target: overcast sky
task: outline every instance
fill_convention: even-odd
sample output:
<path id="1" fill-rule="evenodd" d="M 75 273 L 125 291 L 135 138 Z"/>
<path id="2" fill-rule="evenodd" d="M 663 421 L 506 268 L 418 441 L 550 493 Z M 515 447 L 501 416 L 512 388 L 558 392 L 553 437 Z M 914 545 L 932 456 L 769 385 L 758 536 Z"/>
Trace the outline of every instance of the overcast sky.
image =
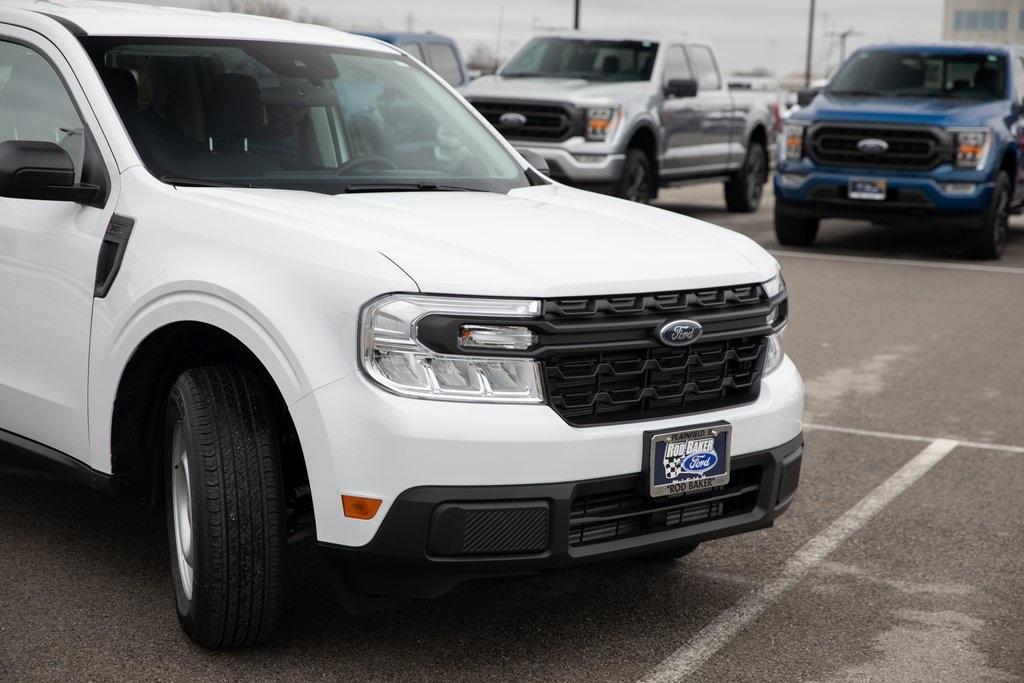
<path id="1" fill-rule="evenodd" d="M 683 31 L 710 39 L 717 47 L 724 67 L 731 70 L 765 66 L 780 75 L 803 70 L 809 0 L 582 0 L 581 27 L 585 30 L 605 31 L 649 29 Z M 329 17 L 340 27 L 405 30 L 411 11 L 414 28 L 453 35 L 467 54 L 480 42 L 494 50 L 498 42 L 499 17 L 503 15 L 501 53 L 504 59 L 530 36 L 547 28 L 566 28 L 571 25 L 573 0 L 347 0 L 284 0 L 287 6 Z M 815 64 L 820 72 L 838 59 L 838 41 L 825 35 L 826 31 L 854 29 L 862 34 L 849 38 L 850 47 L 872 42 L 899 41 L 932 41 L 941 38 L 942 0 L 817 0 L 818 16 L 815 33 Z M 151 4 L 207 7 L 208 0 L 145 0 Z"/>

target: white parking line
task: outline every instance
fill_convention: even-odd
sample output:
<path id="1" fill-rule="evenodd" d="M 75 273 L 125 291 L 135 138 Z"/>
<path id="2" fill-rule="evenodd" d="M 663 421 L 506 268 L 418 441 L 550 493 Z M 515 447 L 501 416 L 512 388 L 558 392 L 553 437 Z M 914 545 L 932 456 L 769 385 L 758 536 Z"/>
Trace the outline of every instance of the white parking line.
<path id="1" fill-rule="evenodd" d="M 940 438 L 946 438 L 956 440 L 961 447 L 972 448 L 1019 454 L 1024 454 L 1024 447 L 1004 444 L 998 444 L 960 439 L 956 437 L 946 437 L 922 436 L 888 432 L 809 423 L 805 423 L 803 427 L 807 430 L 816 430 L 887 439 L 930 443 Z"/>
<path id="2" fill-rule="evenodd" d="M 969 271 L 1024 275 L 1024 268 L 1018 267 L 952 262 L 931 261 L 891 258 L 855 256 L 769 249 L 770 253 L 777 256 L 856 263 L 865 263 L 960 270 Z"/>
<path id="3" fill-rule="evenodd" d="M 959 445 L 957 441 L 948 439 L 936 439 L 829 526 L 810 540 L 791 557 L 773 580 L 742 599 L 735 605 L 721 614 L 642 679 L 643 683 L 658 683 L 682 680 L 697 670 L 743 629 L 803 578 L 843 542 L 912 485 Z"/>

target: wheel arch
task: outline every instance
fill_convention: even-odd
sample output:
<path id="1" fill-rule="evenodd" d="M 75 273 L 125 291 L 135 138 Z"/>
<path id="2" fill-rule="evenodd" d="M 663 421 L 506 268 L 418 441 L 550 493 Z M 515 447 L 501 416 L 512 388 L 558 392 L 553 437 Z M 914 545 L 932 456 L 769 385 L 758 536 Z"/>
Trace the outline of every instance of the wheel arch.
<path id="1" fill-rule="evenodd" d="M 143 499 L 151 503 L 159 502 L 162 492 L 163 412 L 173 381 L 188 368 L 209 365 L 237 365 L 253 370 L 271 401 L 287 458 L 297 460 L 288 466 L 290 472 L 303 477 L 306 467 L 289 407 L 309 390 L 306 378 L 297 370 L 298 365 L 278 337 L 238 306 L 208 293 L 160 297 L 132 317 L 102 355 L 93 351 L 93 380 L 90 384 L 90 413 L 106 417 L 94 421 L 91 437 L 95 468 L 110 473 L 115 494 Z"/>

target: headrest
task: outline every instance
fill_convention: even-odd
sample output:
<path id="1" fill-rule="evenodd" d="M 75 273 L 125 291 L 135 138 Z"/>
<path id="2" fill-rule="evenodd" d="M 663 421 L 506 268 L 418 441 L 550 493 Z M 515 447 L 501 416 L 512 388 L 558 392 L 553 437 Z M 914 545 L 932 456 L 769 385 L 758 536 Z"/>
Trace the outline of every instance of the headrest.
<path id="1" fill-rule="evenodd" d="M 602 72 L 605 74 L 617 74 L 620 70 L 620 58 L 616 55 L 606 55 L 602 64 Z"/>
<path id="2" fill-rule="evenodd" d="M 217 74 L 212 80 L 205 120 L 207 136 L 213 138 L 246 138 L 254 136 L 259 132 L 262 122 L 262 109 L 259 85 L 253 77 L 243 74 Z"/>
<path id="3" fill-rule="evenodd" d="M 121 113 L 138 111 L 138 86 L 133 74 L 128 70 L 116 68 L 104 68 L 101 73 L 101 77 L 116 108 Z"/>

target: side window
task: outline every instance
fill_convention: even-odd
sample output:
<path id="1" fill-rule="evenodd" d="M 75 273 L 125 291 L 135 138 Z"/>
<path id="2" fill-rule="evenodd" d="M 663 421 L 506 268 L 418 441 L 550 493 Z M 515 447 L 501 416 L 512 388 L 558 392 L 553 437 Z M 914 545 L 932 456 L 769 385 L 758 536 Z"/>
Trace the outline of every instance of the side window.
<path id="1" fill-rule="evenodd" d="M 446 81 L 453 86 L 462 85 L 463 77 L 456 54 L 450 45 L 439 43 L 427 43 L 426 48 L 431 68 Z"/>
<path id="2" fill-rule="evenodd" d="M 409 43 L 399 46 L 415 58 L 422 62 L 425 62 L 422 46 L 418 43 Z"/>
<path id="3" fill-rule="evenodd" d="M 664 72 L 664 83 L 677 79 L 690 79 L 694 78 L 690 63 L 685 53 L 684 49 L 680 46 L 671 46 L 666 56 L 666 64 Z"/>
<path id="4" fill-rule="evenodd" d="M 0 41 L 0 142 L 13 140 L 54 142 L 67 151 L 76 168 L 76 183 L 81 177 L 84 142 L 84 127 L 71 98 L 56 71 L 44 57 L 30 48 L 14 43 Z"/>
<path id="5" fill-rule="evenodd" d="M 689 51 L 693 66 L 699 86 L 700 90 L 717 90 L 721 88 L 721 79 L 718 68 L 710 49 L 703 46 L 690 46 Z"/>

